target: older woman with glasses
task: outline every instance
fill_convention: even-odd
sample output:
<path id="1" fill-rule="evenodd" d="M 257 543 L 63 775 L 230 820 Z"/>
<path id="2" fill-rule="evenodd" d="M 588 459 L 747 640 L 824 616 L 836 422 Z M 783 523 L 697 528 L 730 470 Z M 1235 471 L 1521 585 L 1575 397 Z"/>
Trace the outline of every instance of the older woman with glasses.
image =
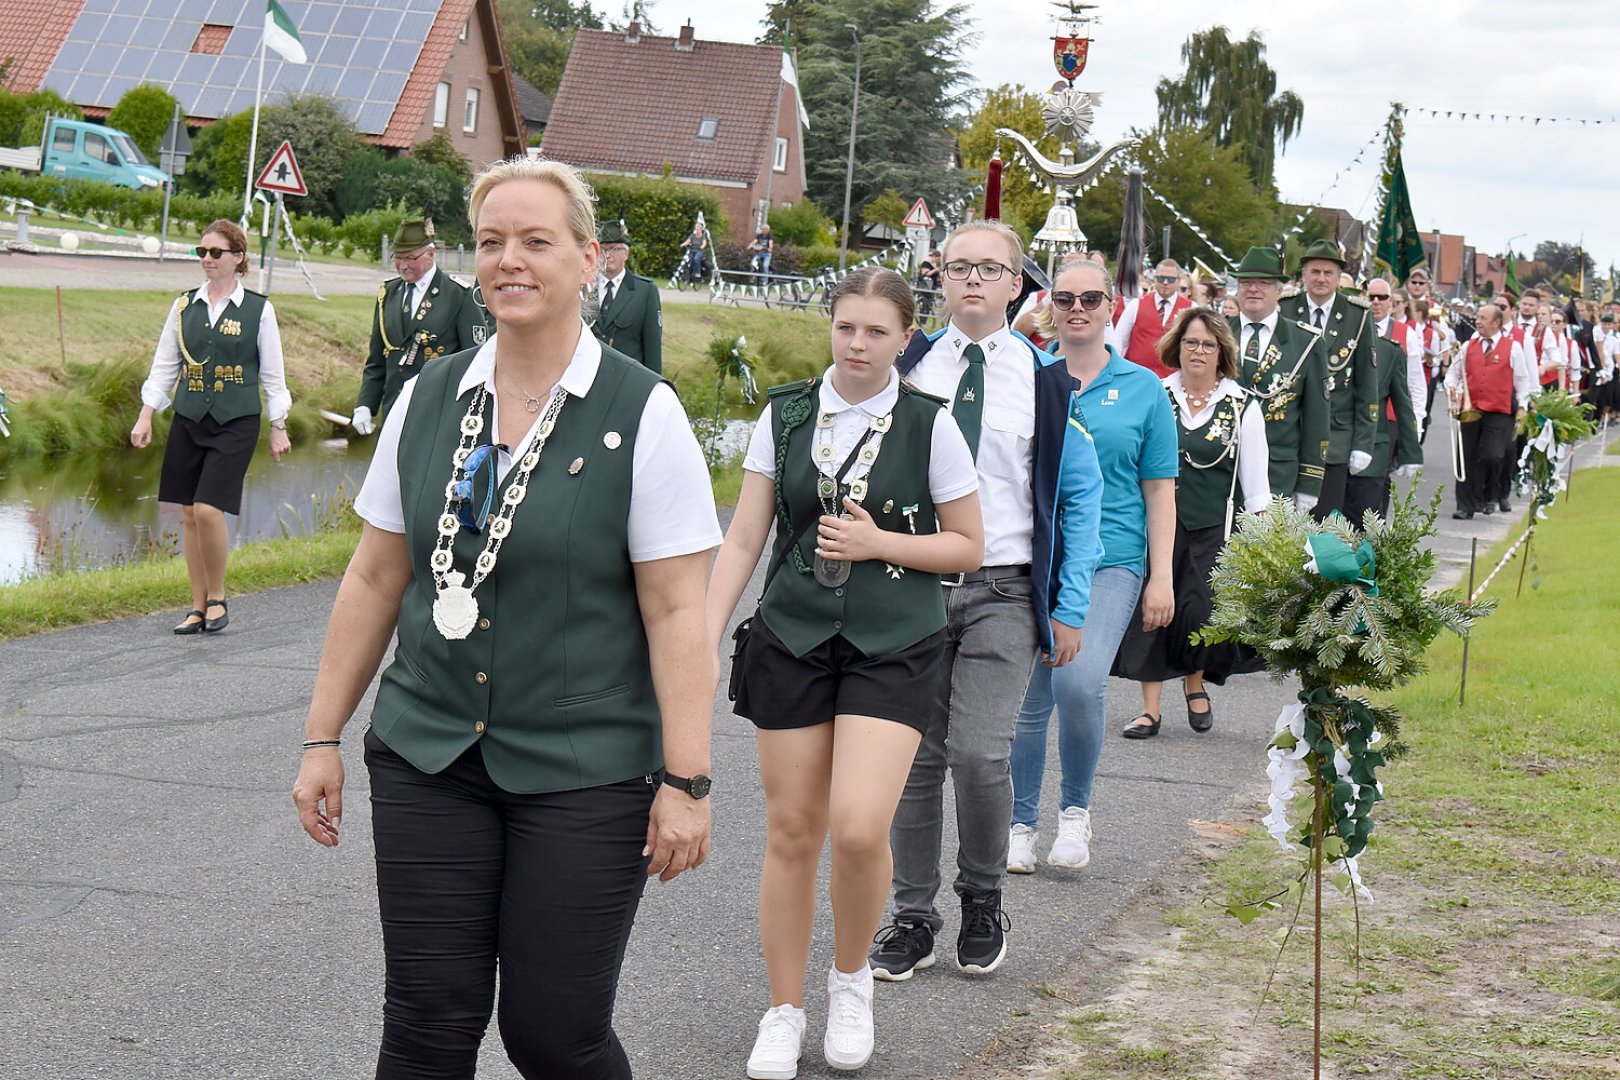
<path id="1" fill-rule="evenodd" d="M 1238 498 L 1249 512 L 1262 513 L 1271 500 L 1268 478 L 1269 455 L 1262 412 L 1239 383 L 1237 342 L 1226 320 L 1208 309 L 1193 309 L 1182 316 L 1160 342 L 1162 360 L 1174 372 L 1163 381 L 1178 422 L 1180 474 L 1177 484 L 1173 575 L 1177 610 L 1167 625 L 1149 628 L 1146 619 L 1132 623 L 1114 661 L 1113 675 L 1141 682 L 1143 710 L 1121 733 L 1127 738 L 1142 739 L 1158 735 L 1161 724 L 1160 700 L 1164 680 L 1182 675 L 1189 723 L 1194 732 L 1208 732 L 1215 718 L 1204 681 L 1221 685 L 1231 673 L 1260 670 L 1254 654 L 1233 645 L 1192 646 L 1187 638 L 1206 622 L 1212 606 L 1209 580 L 1215 561 L 1233 526 Z"/>
<path id="2" fill-rule="evenodd" d="M 230 535 L 225 516 L 239 514 L 246 474 L 258 442 L 262 411 L 270 412 L 269 450 L 277 462 L 291 447 L 285 424 L 292 401 L 285 382 L 283 351 L 274 309 L 267 297 L 244 289 L 239 280 L 250 268 L 245 235 L 235 223 L 224 219 L 210 223 L 197 249 L 205 283 L 177 297 L 166 317 L 148 377 L 141 389 L 142 410 L 130 434 L 131 445 L 142 450 L 152 443 L 154 415 L 173 402 L 175 415 L 166 443 L 159 483 L 159 501 L 182 507 L 182 544 L 191 591 L 191 609 L 172 632 L 186 636 L 223 630 L 229 621 L 224 585 Z"/>
<path id="3" fill-rule="evenodd" d="M 1103 553 L 1094 571 L 1082 645 L 1072 662 L 1060 667 L 1036 665 L 1019 714 L 1011 757 L 1014 798 L 1007 871 L 1033 873 L 1050 718 L 1055 706 L 1059 720 L 1058 747 L 1062 765 L 1057 836 L 1046 858 L 1051 866 L 1082 869 L 1090 860 L 1092 786 L 1104 739 L 1108 671 L 1133 610 L 1153 628 L 1165 625 L 1172 617 L 1171 554 L 1175 524 L 1175 479 L 1178 471 L 1174 414 L 1157 376 L 1105 345 L 1104 334 L 1114 303 L 1108 269 L 1082 256 L 1070 256 L 1061 265 L 1041 321 L 1073 383 L 1074 411 L 1093 441 L 1103 479 L 1100 531 Z"/>

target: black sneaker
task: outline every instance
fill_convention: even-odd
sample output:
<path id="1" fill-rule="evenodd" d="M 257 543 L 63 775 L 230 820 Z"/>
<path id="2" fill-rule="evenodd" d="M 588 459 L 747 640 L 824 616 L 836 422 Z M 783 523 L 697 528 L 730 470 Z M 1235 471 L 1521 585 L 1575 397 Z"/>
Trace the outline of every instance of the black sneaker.
<path id="1" fill-rule="evenodd" d="M 880 930 L 874 938 L 875 948 L 870 955 L 869 961 L 874 977 L 880 980 L 898 982 L 910 979 L 915 971 L 932 967 L 935 962 L 934 944 L 935 932 L 926 922 L 896 919 L 896 921 Z"/>
<path id="2" fill-rule="evenodd" d="M 957 962 L 961 971 L 971 974 L 988 974 L 1000 965 L 1006 954 L 1006 932 L 1010 927 L 1010 920 L 1001 908 L 1001 890 L 965 894 L 962 899 L 962 921 L 957 944 Z"/>

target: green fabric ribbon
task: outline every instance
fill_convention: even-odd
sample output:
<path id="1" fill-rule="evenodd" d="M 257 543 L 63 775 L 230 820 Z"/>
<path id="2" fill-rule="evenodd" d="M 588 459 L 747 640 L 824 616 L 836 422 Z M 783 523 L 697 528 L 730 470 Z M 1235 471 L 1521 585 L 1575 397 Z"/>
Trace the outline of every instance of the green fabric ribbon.
<path id="1" fill-rule="evenodd" d="M 1379 596 L 1379 590 L 1375 580 L 1376 556 L 1371 543 L 1365 540 L 1353 550 L 1343 539 L 1331 533 L 1322 532 L 1309 535 L 1306 540 L 1307 553 L 1310 557 L 1304 568 L 1329 580 L 1354 584 L 1361 587 L 1371 596 Z"/>

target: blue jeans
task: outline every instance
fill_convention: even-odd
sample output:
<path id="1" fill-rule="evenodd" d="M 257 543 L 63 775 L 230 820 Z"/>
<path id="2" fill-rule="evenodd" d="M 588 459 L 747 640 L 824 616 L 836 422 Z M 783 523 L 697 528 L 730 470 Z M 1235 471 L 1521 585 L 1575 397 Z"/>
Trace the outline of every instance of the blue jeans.
<path id="1" fill-rule="evenodd" d="M 1137 604 L 1143 579 L 1126 567 L 1101 568 L 1093 576 L 1090 601 L 1080 651 L 1068 665 L 1055 669 L 1037 664 L 1017 720 L 1010 765 L 1014 792 L 1012 823 L 1036 827 L 1047 752 L 1048 725 L 1055 703 L 1059 719 L 1058 745 L 1062 770 L 1060 806 L 1089 808 L 1091 789 L 1102 749 L 1106 719 L 1105 694 L 1111 665 Z"/>

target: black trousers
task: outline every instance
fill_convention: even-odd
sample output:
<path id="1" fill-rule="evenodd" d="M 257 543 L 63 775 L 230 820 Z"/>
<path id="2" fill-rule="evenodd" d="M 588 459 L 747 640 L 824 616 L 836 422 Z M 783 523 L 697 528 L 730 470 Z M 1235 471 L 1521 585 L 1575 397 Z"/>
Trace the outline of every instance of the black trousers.
<path id="1" fill-rule="evenodd" d="M 1479 420 L 1460 423 L 1462 449 L 1467 478 L 1457 489 L 1457 509 L 1466 513 L 1478 512 L 1506 497 L 1506 485 L 1512 481 L 1504 482 L 1505 463 L 1513 448 L 1514 417 L 1510 414 L 1482 413 Z"/>
<path id="2" fill-rule="evenodd" d="M 643 778 L 579 791 L 516 795 L 493 784 L 476 745 L 439 774 L 422 773 L 368 730 L 364 750 L 371 783 L 378 891 L 386 961 L 384 1028 L 376 1075 L 379 1080 L 470 1080 L 475 1074 L 478 1050 L 492 1010 L 499 970 L 499 1028 L 508 1056 L 526 1080 L 626 1080 L 632 1071 L 611 1023 L 618 978 L 629 934 L 644 886 L 647 859 L 642 855 L 654 786 Z"/>
<path id="3" fill-rule="evenodd" d="M 1346 483 L 1349 475 L 1347 463 L 1325 464 L 1323 479 L 1317 503 L 1310 512 L 1318 522 L 1325 520 L 1329 514 L 1336 510 L 1342 511 L 1345 505 Z"/>

